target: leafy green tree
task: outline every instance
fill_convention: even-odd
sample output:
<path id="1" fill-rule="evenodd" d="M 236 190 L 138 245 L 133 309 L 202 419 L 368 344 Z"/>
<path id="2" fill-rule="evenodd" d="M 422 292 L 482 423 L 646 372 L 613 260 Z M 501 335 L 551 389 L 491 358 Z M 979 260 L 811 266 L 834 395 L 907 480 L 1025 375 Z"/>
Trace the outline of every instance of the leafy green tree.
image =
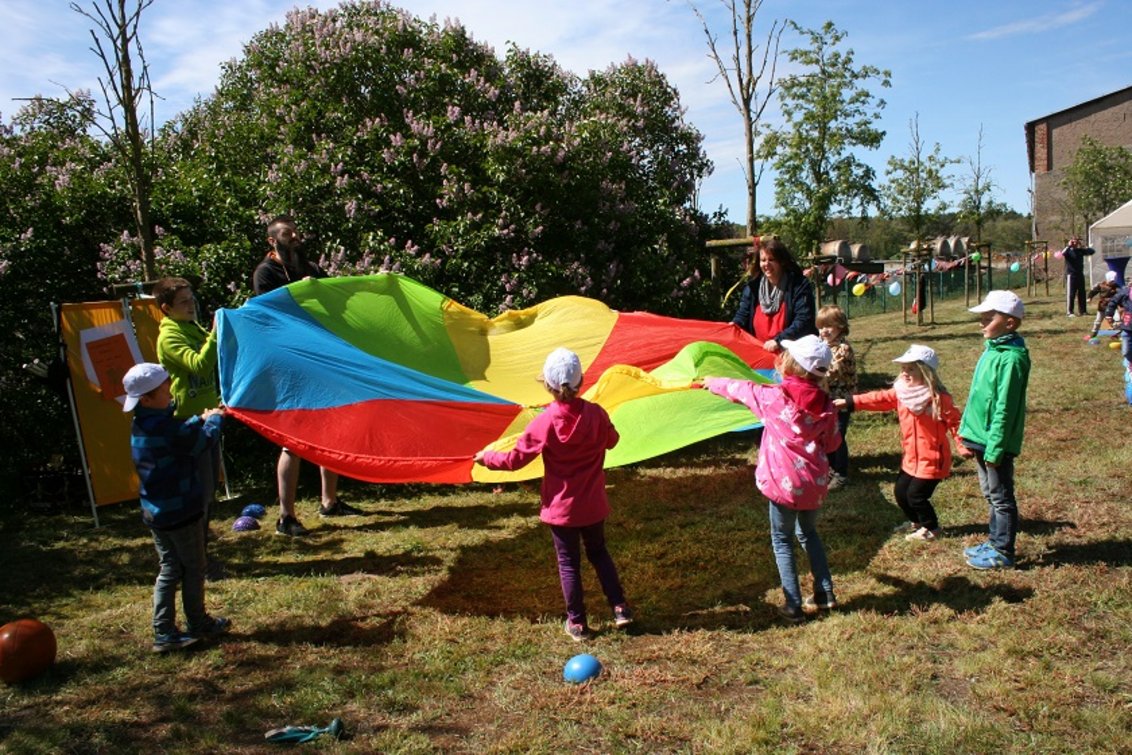
<path id="1" fill-rule="evenodd" d="M 697 131 L 685 121 L 678 94 L 654 65 L 630 60 L 582 79 L 561 70 L 552 58 L 511 48 L 502 61 L 458 25 L 425 22 L 382 3 L 354 2 L 327 11 L 293 10 L 284 26 L 267 29 L 253 37 L 242 59 L 227 65 L 216 92 L 167 128 L 166 164 L 155 191 L 170 219 L 162 224 L 187 248 L 211 244 L 231 258 L 243 255 L 247 271 L 263 252 L 263 222 L 277 213 L 294 214 L 311 237 L 309 245 L 331 274 L 388 270 L 404 272 L 476 308 L 519 307 L 557 295 L 581 292 L 619 307 L 681 312 L 701 307 L 709 289 L 698 269 L 707 262 L 699 236 L 703 218 L 692 209 L 695 186 L 710 169 Z"/>
<path id="2" fill-rule="evenodd" d="M 1089 225 L 1124 204 L 1132 195 L 1132 150 L 1118 146 L 1106 146 L 1090 136 L 1084 136 L 1071 164 L 1066 169 L 1061 184 L 1065 191 L 1069 208 L 1072 214 L 1082 219 L 1086 230 Z"/>
<path id="3" fill-rule="evenodd" d="M 947 205 L 942 196 L 952 184 L 947 167 L 959 161 L 943 156 L 937 142 L 929 153 L 919 133 L 918 117 L 917 113 L 909 122 L 911 138 L 907 155 L 903 158 L 895 156 L 889 158 L 886 173 L 888 181 L 883 190 L 886 215 L 902 222 L 916 242 L 925 238 L 925 230 L 947 210 Z"/>
<path id="4" fill-rule="evenodd" d="M 804 254 L 816 248 L 824 238 L 833 212 L 868 214 L 868 208 L 877 204 L 879 197 L 874 186 L 875 172 L 853 152 L 859 149 L 878 149 L 885 134 L 875 125 L 885 104 L 865 88 L 870 81 L 889 88 L 891 73 L 873 66 L 856 64 L 853 51 L 838 49 L 846 35 L 827 20 L 820 30 L 805 30 L 792 22 L 791 27 L 802 35 L 808 45 L 788 51 L 788 60 L 802 70 L 781 80 L 779 94 L 785 125 L 780 129 L 769 132 L 763 142 L 761 155 L 772 159 L 776 174 L 776 200 L 794 247 Z"/>

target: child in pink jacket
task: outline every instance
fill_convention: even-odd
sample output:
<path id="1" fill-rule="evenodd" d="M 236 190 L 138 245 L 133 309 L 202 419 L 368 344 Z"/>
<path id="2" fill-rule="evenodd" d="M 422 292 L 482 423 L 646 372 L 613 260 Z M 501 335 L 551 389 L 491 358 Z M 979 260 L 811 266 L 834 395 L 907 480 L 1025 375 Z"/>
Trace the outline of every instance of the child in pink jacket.
<path id="1" fill-rule="evenodd" d="M 938 376 L 939 360 L 935 351 L 927 346 L 913 344 L 893 362 L 901 364 L 901 374 L 890 389 L 855 395 L 834 401 L 838 409 L 873 411 L 896 411 L 902 436 L 903 454 L 900 473 L 894 485 L 894 495 L 898 505 L 909 521 L 906 539 L 912 541 L 933 541 L 941 535 L 940 523 L 930 499 L 939 483 L 950 475 L 952 464 L 951 438 L 956 437 L 961 417 L 950 395 Z"/>
<path id="2" fill-rule="evenodd" d="M 579 357 L 568 349 L 558 348 L 548 356 L 544 365 L 542 381 L 554 398 L 544 412 L 532 420 L 510 452 L 483 450 L 476 453 L 473 460 L 491 469 L 512 470 L 524 467 L 541 453 L 545 470 L 541 487 L 540 520 L 550 526 L 557 557 L 561 586 L 567 608 L 566 633 L 577 642 L 592 636 L 586 620 L 581 573 L 581 544 L 596 572 L 603 591 L 613 612 L 616 628 L 625 627 L 633 621 L 614 563 L 605 543 L 604 522 L 610 512 L 605 490 L 604 463 L 606 450 L 617 445 L 619 435 L 604 408 L 578 397 L 583 375 Z"/>
<path id="3" fill-rule="evenodd" d="M 808 557 L 814 582 L 813 595 L 805 600 L 806 608 L 830 609 L 836 606 L 831 576 L 822 542 L 816 530 L 818 511 L 827 493 L 830 477 L 830 468 L 827 455 L 839 447 L 842 440 L 837 428 L 837 412 L 823 384 L 832 360 L 832 350 L 817 336 L 809 335 L 794 341 L 782 340 L 783 350 L 776 366 L 784 378 L 779 385 L 763 385 L 744 380 L 707 377 L 703 386 L 714 393 L 746 406 L 762 419 L 764 429 L 759 449 L 755 485 L 769 500 L 771 539 L 785 600 L 778 612 L 789 621 L 797 624 L 805 619 L 791 538 L 795 535 Z"/>

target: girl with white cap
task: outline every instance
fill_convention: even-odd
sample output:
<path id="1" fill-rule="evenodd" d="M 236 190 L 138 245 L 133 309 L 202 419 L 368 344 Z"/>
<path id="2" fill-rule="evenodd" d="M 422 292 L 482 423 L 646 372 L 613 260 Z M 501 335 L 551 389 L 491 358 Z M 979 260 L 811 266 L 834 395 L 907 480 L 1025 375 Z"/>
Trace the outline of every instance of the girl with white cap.
<path id="1" fill-rule="evenodd" d="M 550 526 L 557 557 L 561 586 L 567 608 L 566 633 L 577 642 L 591 637 L 586 615 L 581 574 L 581 553 L 583 545 L 587 559 L 593 565 L 618 629 L 632 623 L 633 616 L 624 594 L 616 567 L 605 543 L 604 522 L 611 512 L 605 490 L 604 463 L 606 451 L 617 444 L 619 436 L 605 409 L 579 397 L 583 374 L 579 357 L 568 349 L 558 348 L 545 361 L 541 381 L 554 398 L 542 413 L 530 422 L 510 452 L 483 449 L 475 454 L 473 461 L 490 469 L 511 470 L 522 468 L 542 454 L 544 466 L 541 494 L 540 520 Z"/>
<path id="2" fill-rule="evenodd" d="M 912 541 L 932 541 L 941 535 L 940 525 L 931 498 L 939 482 L 950 475 L 952 463 L 951 437 L 957 439 L 960 416 L 951 396 L 938 376 L 939 360 L 934 350 L 926 346 L 914 344 L 893 361 L 901 365 L 901 374 L 890 389 L 854 395 L 834 402 L 839 408 L 868 411 L 896 411 L 901 431 L 903 454 L 900 472 L 894 486 L 894 495 L 898 505 L 908 519 L 908 523 L 898 529 L 908 529 L 905 539 Z"/>

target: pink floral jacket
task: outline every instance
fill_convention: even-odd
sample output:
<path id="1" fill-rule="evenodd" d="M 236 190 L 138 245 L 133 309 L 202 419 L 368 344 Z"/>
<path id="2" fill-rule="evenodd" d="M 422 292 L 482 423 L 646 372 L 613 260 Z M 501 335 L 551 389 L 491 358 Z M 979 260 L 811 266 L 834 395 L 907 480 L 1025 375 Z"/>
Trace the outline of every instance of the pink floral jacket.
<path id="1" fill-rule="evenodd" d="M 829 480 L 829 467 L 827 455 L 841 444 L 841 436 L 837 429 L 837 412 L 827 394 L 821 393 L 824 399 L 818 412 L 813 413 L 794 403 L 782 385 L 763 385 L 744 380 L 721 378 L 707 378 L 704 385 L 711 392 L 748 407 L 763 420 L 764 431 L 758 454 L 758 463 L 755 476 L 758 489 L 772 501 L 789 508 L 807 510 L 819 508 L 827 493 Z"/>

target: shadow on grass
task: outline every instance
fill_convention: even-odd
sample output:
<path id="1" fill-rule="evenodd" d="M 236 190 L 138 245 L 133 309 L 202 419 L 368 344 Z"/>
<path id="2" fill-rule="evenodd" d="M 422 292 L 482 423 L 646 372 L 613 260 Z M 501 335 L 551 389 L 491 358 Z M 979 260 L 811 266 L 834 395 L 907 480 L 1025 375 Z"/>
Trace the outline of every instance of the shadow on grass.
<path id="1" fill-rule="evenodd" d="M 1115 567 L 1124 567 L 1132 565 L 1132 540 L 1121 539 L 1056 546 L 1042 556 L 1040 564 L 1104 564 Z"/>
<path id="2" fill-rule="evenodd" d="M 1030 598 L 1034 592 L 1031 588 L 1022 588 L 1003 583 L 981 584 L 962 576 L 949 576 L 939 582 L 911 581 L 888 575 L 875 575 L 878 581 L 895 588 L 895 592 L 881 596 L 865 595 L 839 605 L 839 610 L 871 610 L 884 614 L 904 614 L 917 612 L 921 607 L 934 604 L 943 605 L 958 613 L 984 610 L 997 599 L 1007 603 L 1020 603 Z"/>
<path id="3" fill-rule="evenodd" d="M 1064 520 L 1048 520 L 1028 518 L 1020 518 L 1018 529 L 1019 533 L 1035 536 L 1048 536 L 1066 529 L 1074 530 L 1078 527 L 1075 522 Z M 982 523 L 951 526 L 946 528 L 949 535 L 960 537 L 972 535 L 980 535 L 985 536 L 987 532 L 987 523 Z"/>

